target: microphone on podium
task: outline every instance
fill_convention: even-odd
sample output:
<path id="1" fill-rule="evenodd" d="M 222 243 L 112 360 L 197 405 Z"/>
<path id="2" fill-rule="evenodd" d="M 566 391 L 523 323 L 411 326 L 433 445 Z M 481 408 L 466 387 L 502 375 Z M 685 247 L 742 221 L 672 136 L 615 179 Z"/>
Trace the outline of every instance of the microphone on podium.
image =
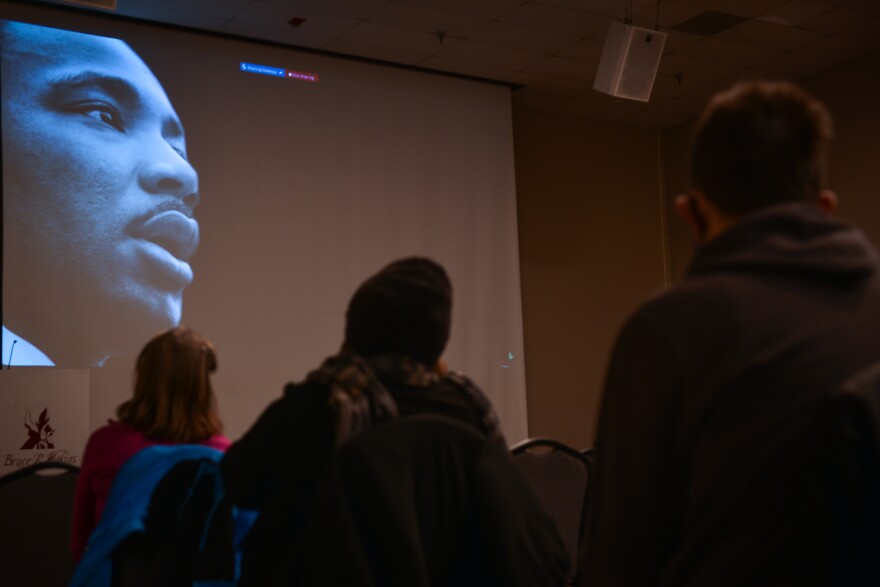
<path id="1" fill-rule="evenodd" d="M 18 341 L 17 339 L 14 339 L 11 345 L 10 350 L 10 351 L 7 363 L 7 370 L 11 369 L 12 363 L 12 359 L 13 353 L 15 346 Z"/>

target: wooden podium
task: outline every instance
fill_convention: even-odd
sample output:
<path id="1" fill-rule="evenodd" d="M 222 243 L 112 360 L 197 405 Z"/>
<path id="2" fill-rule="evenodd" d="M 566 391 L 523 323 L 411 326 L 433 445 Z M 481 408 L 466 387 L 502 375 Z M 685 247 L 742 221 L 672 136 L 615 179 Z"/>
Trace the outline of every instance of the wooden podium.
<path id="1" fill-rule="evenodd" d="M 89 433 L 89 399 L 90 371 L 86 369 L 62 369 L 51 367 L 15 367 L 11 369 L 0 370 L 0 476 L 35 463 L 50 461 L 62 462 L 81 467 L 82 456 Z"/>

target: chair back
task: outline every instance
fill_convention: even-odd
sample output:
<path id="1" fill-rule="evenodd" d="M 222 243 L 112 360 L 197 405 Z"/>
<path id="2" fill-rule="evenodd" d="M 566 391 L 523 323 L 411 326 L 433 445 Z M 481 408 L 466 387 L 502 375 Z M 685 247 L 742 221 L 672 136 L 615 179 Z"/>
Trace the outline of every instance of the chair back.
<path id="1" fill-rule="evenodd" d="M 824 412 L 818 429 L 826 442 L 820 460 L 820 465 L 831 492 L 826 501 L 833 506 L 829 516 L 831 523 L 832 584 L 847 585 L 880 585 L 880 569 L 876 558 L 880 548 L 880 503 L 877 498 L 880 493 L 880 362 L 848 379 L 833 396 L 830 408 Z"/>
<path id="2" fill-rule="evenodd" d="M 555 526 L 504 448 L 459 422 L 433 416 L 413 416 L 375 426 L 346 442 L 334 455 L 319 486 L 304 550 L 297 557 L 297 585 L 341 585 L 426 587 L 563 585 L 569 566 L 564 547 Z"/>
<path id="3" fill-rule="evenodd" d="M 0 477 L 0 504 L 3 504 L 4 511 L 0 525 L 0 552 L 4 561 L 0 566 L 0 585 L 66 585 L 73 573 L 75 560 L 69 549 L 74 495 L 79 471 L 78 467 L 62 463 L 47 462 L 29 466 Z"/>
<path id="4" fill-rule="evenodd" d="M 74 573 L 69 587 L 83 587 L 97 585 L 124 587 L 146 585 L 168 587 L 193 586 L 193 579 L 201 578 L 198 565 L 192 563 L 193 543 L 200 552 L 211 540 L 202 533 L 213 519 L 225 519 L 231 510 L 223 507 L 222 481 L 218 464 L 223 452 L 203 445 L 178 444 L 174 445 L 155 445 L 142 449 L 124 463 L 117 474 L 98 524 L 90 536 L 87 548 Z M 211 556 L 211 569 L 221 569 L 217 575 L 212 572 L 206 579 L 233 580 L 234 562 Z M 173 528 L 168 533 L 152 532 L 158 518 L 161 527 L 167 522 Z M 154 513 L 157 509 L 162 512 L 169 512 L 168 518 Z"/>
<path id="5" fill-rule="evenodd" d="M 571 582 L 577 574 L 578 563 L 585 542 L 589 504 L 592 463 L 589 451 L 581 452 L 555 440 L 544 438 L 534 438 L 522 441 L 511 448 L 511 453 L 520 470 L 529 481 L 547 511 L 555 522 L 564 541 L 571 565 Z"/>
<path id="6" fill-rule="evenodd" d="M 219 462 L 212 458 L 182 460 L 173 466 L 162 478 L 152 492 L 143 532 L 133 533 L 117 546 L 112 555 L 113 574 L 112 587 L 191 587 L 198 584 L 223 585 L 235 585 L 237 578 L 237 547 L 239 517 L 225 491 Z"/>

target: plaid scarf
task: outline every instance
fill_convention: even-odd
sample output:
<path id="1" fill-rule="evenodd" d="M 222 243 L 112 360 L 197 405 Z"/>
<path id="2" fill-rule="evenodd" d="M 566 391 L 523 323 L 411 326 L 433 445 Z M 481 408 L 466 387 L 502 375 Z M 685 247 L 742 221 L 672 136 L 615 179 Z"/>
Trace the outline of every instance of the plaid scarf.
<path id="1" fill-rule="evenodd" d="M 451 372 L 442 377 L 432 369 L 408 357 L 402 356 L 383 356 L 366 359 L 351 353 L 342 353 L 325 360 L 321 367 L 308 375 L 306 380 L 323 385 L 329 389 L 329 403 L 336 414 L 335 446 L 339 447 L 347 439 L 360 433 L 374 424 L 399 418 L 398 407 L 383 381 L 411 387 L 430 387 L 444 380 L 452 385 L 476 411 L 480 419 L 483 430 L 493 441 L 505 444 L 498 419 L 488 399 L 471 380 L 462 374 Z"/>

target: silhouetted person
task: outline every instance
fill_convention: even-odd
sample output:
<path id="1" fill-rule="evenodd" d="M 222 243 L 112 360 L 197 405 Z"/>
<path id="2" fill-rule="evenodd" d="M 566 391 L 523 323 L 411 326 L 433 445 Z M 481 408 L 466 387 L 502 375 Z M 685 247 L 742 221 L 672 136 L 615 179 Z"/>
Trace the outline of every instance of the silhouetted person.
<path id="1" fill-rule="evenodd" d="M 306 532 L 318 482 L 338 446 L 381 424 L 416 415 L 441 416 L 469 428 L 485 438 L 513 469 L 495 413 L 485 395 L 468 378 L 448 370 L 440 357 L 449 338 L 453 288 L 444 269 L 430 259 L 414 257 L 395 261 L 364 282 L 353 295 L 346 314 L 345 341 L 341 353 L 328 359 L 300 383 L 286 385 L 283 397 L 268 407 L 250 430 L 230 448 L 222 462 L 228 491 L 237 505 L 261 512 L 246 541 L 241 586 L 283 584 L 295 581 L 296 561 L 308 539 Z M 419 544 L 411 509 L 397 513 L 410 523 L 387 523 L 386 532 L 397 533 L 425 558 L 413 563 L 438 582 L 433 585 L 470 585 L 476 577 L 467 576 L 452 584 L 437 579 L 438 573 L 461 578 L 461 561 L 454 553 L 470 560 L 474 550 L 449 544 L 426 528 Z M 556 585 L 563 583 L 567 565 L 565 550 L 551 519 L 542 511 L 524 514 L 538 531 L 532 536 L 514 536 L 512 542 L 530 542 L 530 549 L 521 551 L 516 563 L 544 580 L 539 584 Z M 385 579 L 373 577 L 377 585 L 402 584 L 394 569 L 385 569 Z M 487 567 L 495 544 L 488 540 L 480 544 Z M 387 475 L 407 475 L 396 471 L 397 460 L 387 461 Z M 530 493 L 522 505 L 538 503 Z M 461 545 L 479 538 L 460 536 Z M 330 520 L 311 520 L 319 527 Z M 383 465 L 383 454 L 371 455 Z M 508 512 L 506 517 L 519 519 L 517 512 Z M 440 543 L 448 550 L 426 546 Z M 497 579 L 506 585 L 523 584 Z M 443 503 L 436 504 L 437 511 L 443 511 Z"/>
<path id="2" fill-rule="evenodd" d="M 784 82 L 746 82 L 714 96 L 697 123 L 690 152 L 693 191 L 676 199 L 676 209 L 692 230 L 699 248 L 682 282 L 646 302 L 623 326 L 607 374 L 597 437 L 598 473 L 586 571 L 595 586 L 610 587 L 625 585 L 820 585 L 828 583 L 830 500 L 822 482 L 828 471 L 817 465 L 817 454 L 822 442 L 816 423 L 832 393 L 848 376 L 880 358 L 880 275 L 876 250 L 858 229 L 832 216 L 838 199 L 826 186 L 826 154 L 833 130 L 826 108 L 798 87 Z"/>

